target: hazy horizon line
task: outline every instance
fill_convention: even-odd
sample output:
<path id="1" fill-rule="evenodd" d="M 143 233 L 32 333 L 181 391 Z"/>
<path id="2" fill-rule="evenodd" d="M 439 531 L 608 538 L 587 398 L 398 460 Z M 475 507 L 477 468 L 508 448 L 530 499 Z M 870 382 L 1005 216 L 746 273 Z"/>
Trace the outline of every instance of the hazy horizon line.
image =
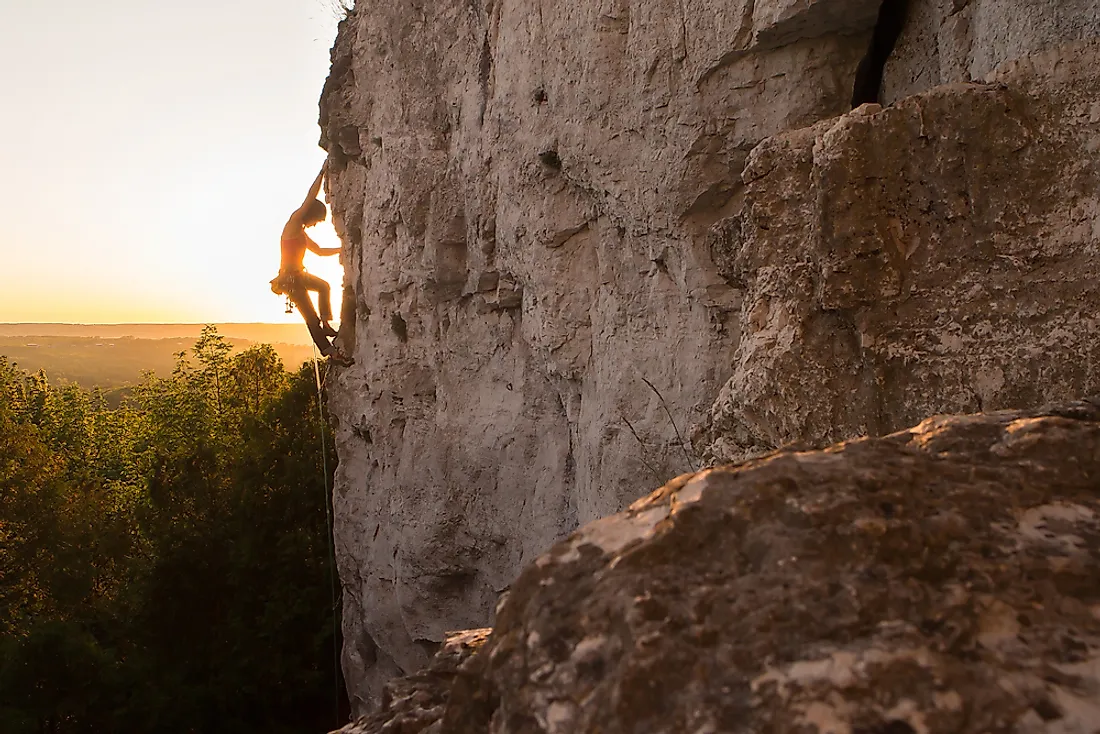
<path id="1" fill-rule="evenodd" d="M 253 321 L 249 322 L 227 321 L 182 321 L 178 322 L 158 321 L 86 322 L 49 321 L 18 321 L 14 322 L 0 322 L 0 326 L 21 326 L 25 325 L 46 326 L 127 326 L 137 325 L 148 326 L 187 326 L 222 325 L 245 326 L 259 325 L 266 326 L 297 326 L 298 324 L 291 322 L 269 322 Z"/>
<path id="2" fill-rule="evenodd" d="M 255 342 L 299 344 L 309 345 L 312 341 L 308 330 L 303 322 L 138 322 L 82 323 L 54 321 L 48 322 L 0 322 L 0 338 L 18 337 L 66 338 L 75 337 L 116 338 L 129 337 L 145 339 L 180 338 L 198 339 L 206 326 L 213 326 L 219 335 L 232 339 L 243 339 Z"/>

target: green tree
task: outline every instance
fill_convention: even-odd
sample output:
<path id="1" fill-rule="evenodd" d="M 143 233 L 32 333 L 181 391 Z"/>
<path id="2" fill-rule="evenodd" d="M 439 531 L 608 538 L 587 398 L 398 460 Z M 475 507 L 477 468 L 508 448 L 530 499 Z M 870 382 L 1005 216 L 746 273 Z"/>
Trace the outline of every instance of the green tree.
<path id="1" fill-rule="evenodd" d="M 114 730 L 112 714 L 121 693 L 117 679 L 117 660 L 79 623 L 56 620 L 48 620 L 32 627 L 27 635 L 6 645 L 0 668 L 0 723 L 6 722 L 5 732 L 83 732 L 98 734 Z"/>
<path id="2" fill-rule="evenodd" d="M 310 365 L 288 375 L 272 348 L 262 345 L 231 356 L 227 344 L 213 329 L 206 329 L 190 353 L 181 353 L 170 377 L 146 376 L 117 409 L 100 394 L 50 385 L 43 375 L 28 375 L 0 359 L 0 730 L 6 732 L 220 732 L 317 730 L 338 723 L 332 712 L 338 685 L 332 666 L 338 625 L 329 586 L 328 476 L 322 471 L 321 440 L 332 457 L 333 445 L 317 418 L 317 396 Z"/>
<path id="3" fill-rule="evenodd" d="M 61 499 L 60 462 L 40 439 L 38 428 L 27 420 L 29 414 L 26 389 L 32 382 L 15 371 L 6 361 L 0 359 L 0 460 L 0 635 L 15 635 L 34 617 L 51 612 L 52 602 L 42 571 L 53 564 L 52 539 L 58 531 Z"/>

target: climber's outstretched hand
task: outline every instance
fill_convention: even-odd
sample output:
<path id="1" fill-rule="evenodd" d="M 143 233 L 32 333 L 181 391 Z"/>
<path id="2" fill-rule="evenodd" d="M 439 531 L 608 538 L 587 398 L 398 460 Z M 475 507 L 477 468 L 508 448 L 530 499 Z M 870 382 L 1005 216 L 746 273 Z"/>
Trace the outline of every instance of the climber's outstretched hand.
<path id="1" fill-rule="evenodd" d="M 327 165 L 328 161 L 327 157 L 319 173 L 310 188 L 303 202 L 302 208 L 307 207 L 312 201 L 316 199 L 320 191 L 323 180 L 327 172 Z"/>

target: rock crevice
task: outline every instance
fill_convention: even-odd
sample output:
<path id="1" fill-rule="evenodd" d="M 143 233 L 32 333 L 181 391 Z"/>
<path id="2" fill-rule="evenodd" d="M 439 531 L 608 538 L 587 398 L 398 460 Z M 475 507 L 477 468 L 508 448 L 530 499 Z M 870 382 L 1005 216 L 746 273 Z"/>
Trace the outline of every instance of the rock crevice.
<path id="1" fill-rule="evenodd" d="M 909 0 L 883 0 L 867 54 L 858 66 L 854 83 L 852 107 L 856 108 L 863 104 L 880 102 L 882 84 L 886 65 L 902 32 L 908 10 Z"/>

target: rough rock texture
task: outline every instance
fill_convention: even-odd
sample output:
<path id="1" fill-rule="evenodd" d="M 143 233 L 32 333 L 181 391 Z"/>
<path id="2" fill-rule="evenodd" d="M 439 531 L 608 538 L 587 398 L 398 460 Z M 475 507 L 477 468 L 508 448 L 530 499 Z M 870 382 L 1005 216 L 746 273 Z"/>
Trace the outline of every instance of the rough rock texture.
<path id="1" fill-rule="evenodd" d="M 587 525 L 531 564 L 512 586 L 487 644 L 461 666 L 434 734 L 664 734 L 738 732 L 922 733 L 957 732 L 1096 732 L 1100 722 L 1100 398 L 1035 411 L 934 418 L 886 438 L 862 439 L 814 452 L 791 451 L 679 478 L 621 513 Z M 380 718 L 355 734 L 391 731 Z"/>
<path id="2" fill-rule="evenodd" d="M 412 675 L 392 680 L 384 686 L 380 704 L 376 710 L 332 734 L 438 734 L 440 721 L 445 711 L 453 682 L 461 666 L 485 643 L 491 630 L 485 628 L 450 633 L 426 668 Z"/>
<path id="3" fill-rule="evenodd" d="M 321 109 L 332 169 L 328 185 L 337 226 L 349 246 L 342 341 L 357 363 L 330 383 L 331 409 L 339 421 L 336 532 L 345 603 L 345 668 L 354 701 L 367 702 L 390 676 L 420 667 L 444 630 L 483 624 L 498 594 L 527 561 L 583 522 L 617 511 L 637 497 L 639 475 L 655 486 L 695 464 L 683 439 L 728 377 L 739 332 L 740 289 L 727 283 L 714 261 L 726 257 L 724 231 L 713 224 L 741 210 L 741 172 L 748 152 L 761 138 L 844 112 L 878 6 L 870 0 L 626 0 L 475 3 L 444 0 L 434 3 L 363 3 L 342 26 Z"/>
<path id="4" fill-rule="evenodd" d="M 909 0 L 907 24 L 887 66 L 883 82 L 883 101 L 891 102 L 945 83 L 981 81 L 1000 64 L 1006 61 L 1072 42 L 1100 37 L 1100 0 Z"/>
<path id="5" fill-rule="evenodd" d="M 746 288 L 735 370 L 694 440 L 712 459 L 737 460 L 795 440 L 818 445 L 852 436 L 888 433 L 932 414 L 1037 405 L 1100 389 L 1100 166 L 1100 44 L 1076 44 L 1007 65 L 992 84 L 943 86 L 883 109 L 869 105 L 841 118 L 767 140 L 752 152 L 744 173 L 747 193 L 732 270 Z"/>
<path id="6" fill-rule="evenodd" d="M 934 411 L 1031 404 L 1094 386 L 1096 210 L 1094 48 L 1002 73 L 1007 87 L 942 89 L 889 110 L 826 121 L 844 112 L 879 9 L 878 0 L 419 0 L 407 3 L 362 3 L 342 25 L 322 103 L 323 142 L 330 151 L 329 199 L 348 252 L 341 342 L 357 362 L 328 381 L 340 457 L 335 495 L 337 553 L 344 590 L 344 667 L 355 707 L 362 712 L 390 677 L 422 667 L 449 629 L 484 625 L 499 594 L 527 562 L 580 524 L 623 508 L 644 488 L 698 466 L 698 458 L 747 456 L 789 440 L 819 441 L 894 429 Z M 1041 21 L 1037 33 L 988 54 L 991 63 L 1048 43 Z M 1051 27 L 1089 26 L 1071 13 Z M 692 451 L 684 437 L 701 420 Z"/>

